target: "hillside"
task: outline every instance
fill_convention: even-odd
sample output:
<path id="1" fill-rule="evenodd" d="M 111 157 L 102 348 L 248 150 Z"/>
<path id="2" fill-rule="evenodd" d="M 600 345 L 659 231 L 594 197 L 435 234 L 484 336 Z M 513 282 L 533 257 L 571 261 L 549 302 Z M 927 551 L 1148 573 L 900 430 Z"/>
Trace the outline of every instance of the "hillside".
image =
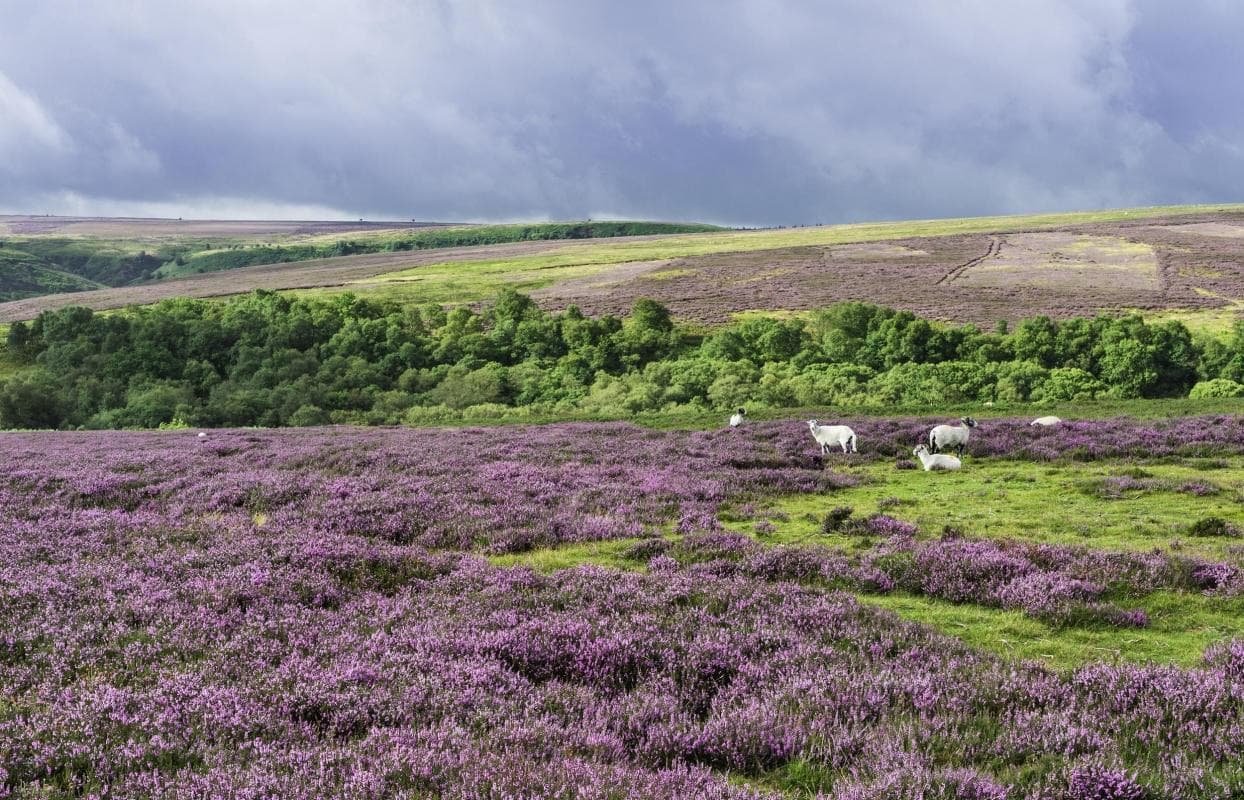
<path id="1" fill-rule="evenodd" d="M 56 293 L 84 291 L 99 288 L 101 284 L 79 276 L 59 270 L 37 256 L 17 250 L 0 249 L 0 300 L 6 301 Z"/>
<path id="2" fill-rule="evenodd" d="M 1039 315 L 1061 318 L 1133 311 L 1217 329 L 1228 327 L 1244 302 L 1244 206 L 1190 206 L 1094 212 L 640 236 L 563 241 L 538 226 L 491 226 L 413 231 L 376 229 L 350 232 L 288 233 L 266 244 L 209 245 L 170 260 L 154 271 L 170 280 L 76 294 L 0 303 L 0 321 L 28 320 L 44 310 L 72 304 L 108 309 L 178 297 L 221 297 L 259 289 L 337 292 L 414 302 L 477 303 L 508 287 L 531 293 L 550 311 L 576 305 L 589 314 L 625 313 L 640 296 L 659 300 L 681 319 L 714 325 L 756 311 L 804 312 L 843 300 L 875 302 L 937 320 L 987 325 Z M 653 228 L 630 228 L 613 233 L 640 233 Z M 491 243 L 507 236 L 518 241 L 506 244 Z M 579 229 L 579 233 L 601 233 L 601 228 Z M 565 225 L 558 233 L 575 238 Z"/>
<path id="3" fill-rule="evenodd" d="M 614 221 L 499 225 L 454 225 L 437 223 L 317 222 L 246 222 L 29 217 L 0 217 L 0 251 L 14 266 L 14 280 L 24 287 L 1 300 L 105 287 L 132 286 L 203 273 L 356 255 L 428 250 L 527 241 L 583 239 L 720 230 L 711 225 Z M 21 265 L 32 262 L 31 266 L 66 273 L 82 280 L 44 280 L 24 273 Z"/>

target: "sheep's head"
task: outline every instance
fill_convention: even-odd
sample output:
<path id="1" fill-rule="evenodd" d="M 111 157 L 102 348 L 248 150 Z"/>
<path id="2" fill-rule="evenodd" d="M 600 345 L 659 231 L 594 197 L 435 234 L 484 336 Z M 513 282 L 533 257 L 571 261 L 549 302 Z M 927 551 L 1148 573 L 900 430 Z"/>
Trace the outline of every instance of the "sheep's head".
<path id="1" fill-rule="evenodd" d="M 969 416 L 961 418 L 962 423 L 969 428 L 973 428 L 977 427 L 977 423 L 975 419 Z"/>
<path id="2" fill-rule="evenodd" d="M 746 410 L 742 407 L 737 408 L 737 413 L 741 416 L 745 416 L 746 414 Z"/>
<path id="3" fill-rule="evenodd" d="M 927 447 L 922 444 L 914 448 L 913 455 L 919 456 L 923 454 L 927 454 L 929 452 Z"/>
<path id="4" fill-rule="evenodd" d="M 807 421 L 808 426 L 812 429 L 818 428 L 818 420 L 812 419 Z"/>

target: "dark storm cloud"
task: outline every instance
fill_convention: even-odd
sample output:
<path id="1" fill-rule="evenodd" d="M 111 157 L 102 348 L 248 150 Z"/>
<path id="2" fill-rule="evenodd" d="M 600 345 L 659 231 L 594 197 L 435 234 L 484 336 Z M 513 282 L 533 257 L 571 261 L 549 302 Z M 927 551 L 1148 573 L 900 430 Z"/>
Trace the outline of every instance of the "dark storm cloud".
<path id="1" fill-rule="evenodd" d="M 1244 39 L 1237 4 L 1050 0 L 1004 3 L 921 0 L 900 4 L 712 0 L 680 2 L 324 2 L 320 0 L 96 3 L 0 1 L 0 210 L 197 215 L 356 215 L 453 219 L 565 218 L 612 215 L 766 224 L 933 216 L 1237 199 L 1244 170 L 1244 121 L 1233 51 Z"/>

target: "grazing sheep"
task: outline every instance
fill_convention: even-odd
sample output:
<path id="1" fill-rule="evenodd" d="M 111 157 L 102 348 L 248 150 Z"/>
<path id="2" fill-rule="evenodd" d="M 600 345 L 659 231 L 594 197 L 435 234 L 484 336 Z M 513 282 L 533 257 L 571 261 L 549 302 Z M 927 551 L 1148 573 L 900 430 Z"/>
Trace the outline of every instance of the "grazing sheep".
<path id="1" fill-rule="evenodd" d="M 957 470 L 961 468 L 961 460 L 953 456 L 942 454 L 931 454 L 926 446 L 922 444 L 917 446 L 912 452 L 921 462 L 925 471 L 944 470 Z"/>
<path id="2" fill-rule="evenodd" d="M 1044 416 L 1036 419 L 1031 422 L 1030 425 L 1035 426 L 1052 426 L 1060 424 L 1062 421 L 1058 416 Z"/>
<path id="3" fill-rule="evenodd" d="M 969 439 L 970 430 L 978 425 L 972 417 L 962 417 L 960 426 L 944 425 L 935 426 L 930 432 L 928 438 L 930 452 L 935 454 L 942 450 L 956 449 L 958 457 L 962 457 Z"/>
<path id="4" fill-rule="evenodd" d="M 743 422 L 746 415 L 746 412 L 744 408 L 740 407 L 729 419 L 729 426 L 733 428 L 739 427 Z"/>
<path id="5" fill-rule="evenodd" d="M 844 453 L 853 452 L 858 452 L 856 448 L 856 437 L 854 432 L 850 427 L 843 425 L 819 425 L 817 420 L 809 420 L 808 425 L 813 437 L 821 447 L 821 455 L 827 454 L 830 445 L 840 445 Z"/>

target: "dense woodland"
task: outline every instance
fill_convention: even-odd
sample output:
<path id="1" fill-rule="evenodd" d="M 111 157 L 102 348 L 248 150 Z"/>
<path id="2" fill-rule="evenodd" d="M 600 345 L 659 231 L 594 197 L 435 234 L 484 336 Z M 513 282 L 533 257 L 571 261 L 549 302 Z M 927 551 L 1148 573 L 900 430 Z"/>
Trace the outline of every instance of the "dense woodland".
<path id="1" fill-rule="evenodd" d="M 0 385 L 0 426 L 14 428 L 301 425 L 335 422 L 387 423 L 431 421 L 470 407 L 613 415 L 686 408 L 833 406 L 914 406 L 976 401 L 1035 402 L 1112 398 L 1244 395 L 1244 324 L 1224 341 L 1199 342 L 1179 322 L 1148 324 L 1139 317 L 1025 321 L 1012 330 L 945 326 L 889 309 L 850 301 L 799 319 L 756 317 L 705 333 L 682 328 L 659 303 L 642 299 L 627 318 L 587 318 L 573 307 L 561 313 L 546 313 L 526 296 L 508 290 L 482 309 L 409 306 L 342 295 L 320 300 L 261 292 L 224 302 L 180 299 L 118 313 L 100 314 L 78 307 L 45 313 L 29 324 L 12 325 L 5 358 L 20 368 Z"/>

